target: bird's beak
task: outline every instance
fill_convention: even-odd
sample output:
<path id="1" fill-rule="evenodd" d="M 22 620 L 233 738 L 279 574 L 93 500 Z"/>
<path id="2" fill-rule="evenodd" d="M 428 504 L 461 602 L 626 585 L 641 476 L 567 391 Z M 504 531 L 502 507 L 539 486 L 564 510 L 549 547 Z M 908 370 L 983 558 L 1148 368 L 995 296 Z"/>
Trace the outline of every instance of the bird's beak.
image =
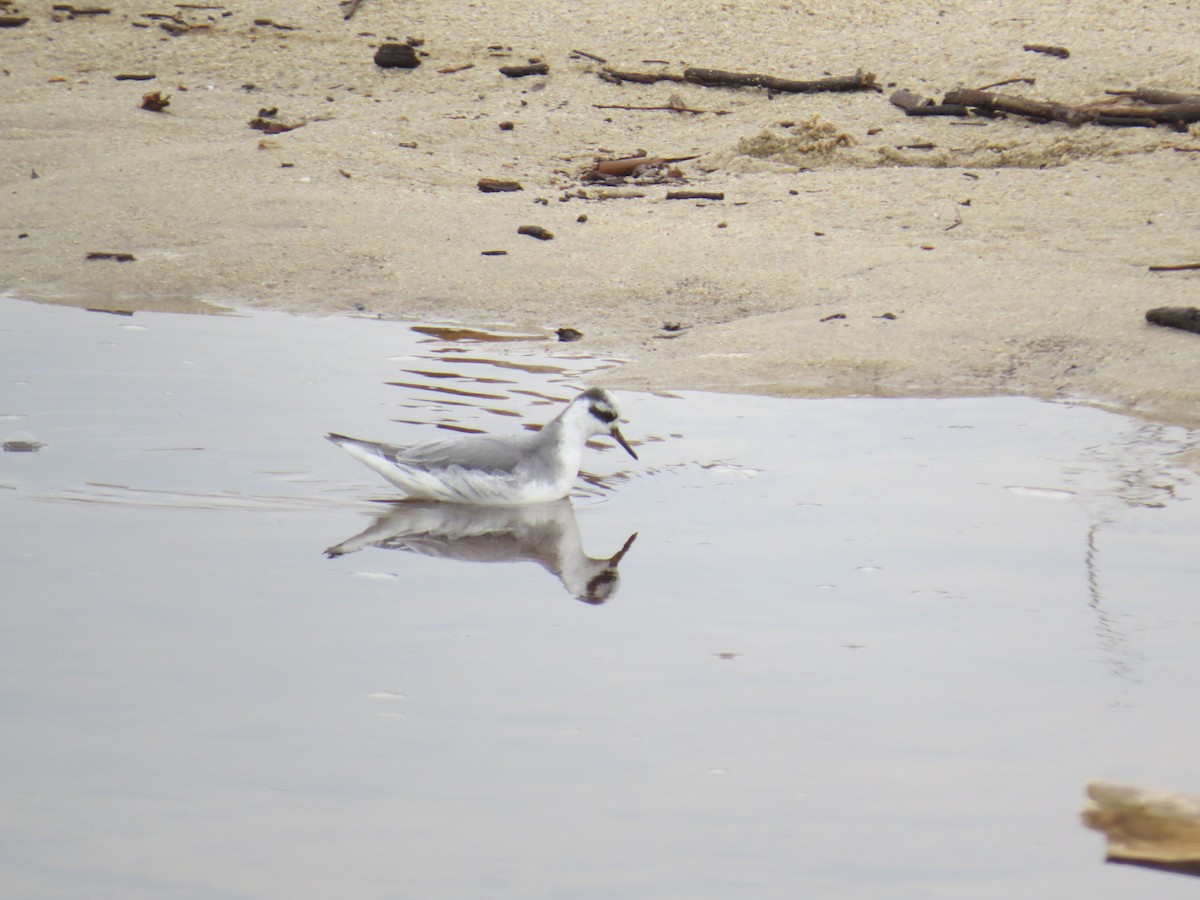
<path id="1" fill-rule="evenodd" d="M 610 435 L 637 461 L 638 455 L 623 436 L 618 426 L 614 423 L 610 429 Z"/>

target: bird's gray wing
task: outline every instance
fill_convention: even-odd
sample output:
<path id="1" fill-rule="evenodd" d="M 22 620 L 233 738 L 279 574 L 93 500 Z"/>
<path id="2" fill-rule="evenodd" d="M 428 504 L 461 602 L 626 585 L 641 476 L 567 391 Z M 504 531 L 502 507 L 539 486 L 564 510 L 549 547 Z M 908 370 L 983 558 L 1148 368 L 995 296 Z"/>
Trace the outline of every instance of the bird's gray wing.
<path id="1" fill-rule="evenodd" d="M 442 441 L 437 441 L 402 447 L 389 447 L 392 456 L 397 463 L 417 465 L 426 468 L 446 468 L 454 466 L 498 473 L 512 473 L 523 460 L 530 450 L 535 435 L 494 436 L 486 435 L 473 435 Z"/>

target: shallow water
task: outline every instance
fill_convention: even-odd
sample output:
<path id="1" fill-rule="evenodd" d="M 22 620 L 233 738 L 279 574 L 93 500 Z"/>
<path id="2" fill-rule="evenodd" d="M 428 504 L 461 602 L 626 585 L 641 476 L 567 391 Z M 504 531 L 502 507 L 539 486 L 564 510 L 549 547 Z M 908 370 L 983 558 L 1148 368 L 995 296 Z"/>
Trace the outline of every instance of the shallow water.
<path id="1" fill-rule="evenodd" d="M 563 345 L 512 345 L 363 319 L 102 314 L 0 299 L 0 439 L 42 445 L 0 453 L 2 612 L 0 891 L 5 897 L 912 897 L 1192 896 L 1194 880 L 1104 864 L 1102 838 L 1077 824 L 1086 780 L 1099 777 L 1197 793 L 1200 610 L 1196 602 L 1199 479 L 1171 457 L 1196 447 L 1196 433 L 1079 407 L 1019 399 L 809 401 L 703 395 L 621 395 L 640 464 L 602 440 L 572 505 L 489 517 L 391 502 L 389 485 L 320 437 L 327 430 L 406 443 L 447 428 L 504 431 L 550 418 L 560 400 L 610 366 Z"/>

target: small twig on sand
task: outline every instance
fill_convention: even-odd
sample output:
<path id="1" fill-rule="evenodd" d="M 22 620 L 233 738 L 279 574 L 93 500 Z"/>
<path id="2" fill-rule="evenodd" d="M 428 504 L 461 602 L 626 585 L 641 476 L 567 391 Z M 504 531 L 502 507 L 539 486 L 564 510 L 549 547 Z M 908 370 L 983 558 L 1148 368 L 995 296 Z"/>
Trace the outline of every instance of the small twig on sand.
<path id="1" fill-rule="evenodd" d="M 348 0 L 346 10 L 344 14 L 344 21 L 349 21 L 357 12 L 362 0 Z"/>
<path id="2" fill-rule="evenodd" d="M 569 53 L 590 59 L 603 65 L 608 62 L 605 58 L 589 52 L 577 49 L 573 49 Z"/>
<path id="3" fill-rule="evenodd" d="M 774 76 L 754 73 L 739 73 L 703 68 L 690 67 L 684 70 L 684 77 L 687 81 L 706 86 L 739 87 L 759 87 L 776 93 L 806 93 L 868 90 L 883 91 L 876 81 L 873 73 L 864 73 L 860 70 L 851 76 L 840 76 L 804 81 L 778 78 Z"/>
<path id="4" fill-rule="evenodd" d="M 1064 59 L 1069 58 L 1070 54 L 1069 50 L 1064 47 L 1051 45 L 1037 44 L 1027 44 L 1023 46 L 1024 51 L 1036 52 Z"/>
<path id="5" fill-rule="evenodd" d="M 697 109 L 680 106 L 670 105 L 644 106 L 616 105 L 611 105 L 593 104 L 593 108 L 600 109 L 611 109 L 631 111 L 660 111 L 683 112 L 695 114 L 699 114 L 710 112 L 709 110 Z M 718 115 L 723 113 L 717 111 Z"/>
<path id="6" fill-rule="evenodd" d="M 720 201 L 725 199 L 724 192 L 692 190 L 668 191 L 665 198 L 667 200 L 707 200 Z"/>
<path id="7" fill-rule="evenodd" d="M 975 90 L 982 91 L 987 91 L 993 88 L 1021 83 L 1033 86 L 1035 83 L 1035 79 L 1031 78 L 1017 77 L 993 83 L 982 86 Z"/>
<path id="8" fill-rule="evenodd" d="M 1163 272 L 1168 271 L 1177 271 L 1200 270 L 1200 263 L 1187 263 L 1189 264 L 1166 265 L 1157 265 L 1148 267 L 1149 271 Z"/>

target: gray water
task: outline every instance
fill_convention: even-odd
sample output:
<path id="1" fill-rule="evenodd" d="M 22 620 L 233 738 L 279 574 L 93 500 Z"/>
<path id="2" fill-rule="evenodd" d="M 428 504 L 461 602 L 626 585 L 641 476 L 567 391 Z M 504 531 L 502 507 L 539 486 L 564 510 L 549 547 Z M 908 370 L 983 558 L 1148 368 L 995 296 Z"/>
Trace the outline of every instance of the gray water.
<path id="1" fill-rule="evenodd" d="M 1103 863 L 1103 839 L 1077 822 L 1086 781 L 1096 777 L 1200 793 L 1198 477 L 1172 457 L 1197 447 L 1197 434 L 1083 407 L 1022 399 L 813 401 L 706 395 L 621 394 L 641 463 L 601 439 L 572 503 L 539 512 L 477 515 L 395 503 L 391 487 L 321 437 L 328 430 L 405 443 L 464 429 L 509 431 L 551 418 L 561 401 L 614 365 L 560 345 L 436 338 L 391 321 L 273 316 L 124 316 L 0 300 L 0 511 L 0 667 L 0 894 L 7 898 L 495 898 L 832 898 L 1193 897 L 1194 880 Z"/>

